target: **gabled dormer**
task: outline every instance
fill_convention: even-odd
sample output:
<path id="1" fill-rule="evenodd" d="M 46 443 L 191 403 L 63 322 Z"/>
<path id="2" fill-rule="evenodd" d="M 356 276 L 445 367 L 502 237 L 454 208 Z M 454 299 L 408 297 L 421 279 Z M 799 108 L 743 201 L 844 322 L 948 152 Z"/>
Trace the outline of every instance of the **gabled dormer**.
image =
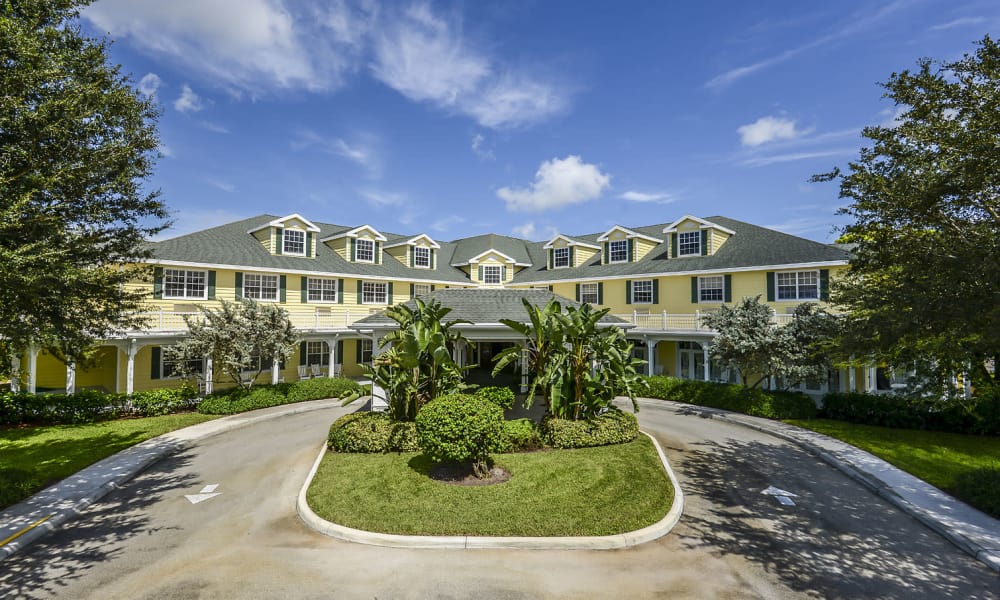
<path id="1" fill-rule="evenodd" d="M 639 261 L 654 248 L 664 241 L 621 226 L 616 225 L 597 238 L 602 243 L 602 264 L 608 264 L 629 263 Z"/>
<path id="2" fill-rule="evenodd" d="M 718 224 L 690 215 L 685 215 L 663 229 L 663 233 L 668 234 L 670 241 L 669 257 L 674 258 L 694 256 L 706 256 L 714 254 L 735 232 Z"/>
<path id="3" fill-rule="evenodd" d="M 316 256 L 315 236 L 321 229 L 297 213 L 288 216 L 275 219 L 248 231 L 249 234 L 254 236 L 271 254 L 311 258 Z"/>
<path id="4" fill-rule="evenodd" d="M 410 268 L 436 270 L 437 254 L 441 246 L 427 234 L 421 234 L 407 240 L 398 241 L 384 246 L 386 252 L 405 265 Z"/>
<path id="5" fill-rule="evenodd" d="M 584 264 L 602 249 L 599 246 L 587 243 L 559 234 L 543 246 L 547 253 L 547 269 L 573 268 Z"/>
<path id="6" fill-rule="evenodd" d="M 385 236 L 369 225 L 364 225 L 320 239 L 343 258 L 350 262 L 376 264 L 382 264 L 382 244 L 388 240 Z"/>

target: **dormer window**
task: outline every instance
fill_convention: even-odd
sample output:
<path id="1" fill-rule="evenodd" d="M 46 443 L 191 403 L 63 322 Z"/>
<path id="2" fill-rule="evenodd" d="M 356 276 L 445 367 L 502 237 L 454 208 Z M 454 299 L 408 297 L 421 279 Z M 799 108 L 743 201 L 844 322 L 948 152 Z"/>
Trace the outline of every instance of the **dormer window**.
<path id="1" fill-rule="evenodd" d="M 614 263 L 627 262 L 628 258 L 628 248 L 630 241 L 628 240 L 616 240 L 610 242 L 609 249 L 609 262 Z"/>
<path id="2" fill-rule="evenodd" d="M 285 230 L 282 236 L 282 253 L 288 255 L 305 256 L 306 242 L 306 237 L 305 232 L 297 230 Z"/>
<path id="3" fill-rule="evenodd" d="M 485 265 L 483 268 L 483 283 L 490 285 L 498 285 L 502 283 L 502 267 L 494 265 Z"/>
<path id="4" fill-rule="evenodd" d="M 364 239 L 357 239 L 356 244 L 355 257 L 357 262 L 366 262 L 373 263 L 375 256 L 375 244 L 372 240 Z"/>
<path id="5" fill-rule="evenodd" d="M 685 232 L 679 233 L 678 242 L 678 256 L 701 255 L 701 231 L 695 231 L 693 232 Z"/>
<path id="6" fill-rule="evenodd" d="M 555 248 L 553 252 L 553 266 L 556 268 L 561 268 L 568 267 L 570 263 L 569 257 L 570 251 L 568 247 L 562 248 Z"/>
<path id="7" fill-rule="evenodd" d="M 431 268 L 431 251 L 429 248 L 421 247 L 414 247 L 413 250 L 414 255 L 413 256 L 414 266 L 420 268 Z"/>

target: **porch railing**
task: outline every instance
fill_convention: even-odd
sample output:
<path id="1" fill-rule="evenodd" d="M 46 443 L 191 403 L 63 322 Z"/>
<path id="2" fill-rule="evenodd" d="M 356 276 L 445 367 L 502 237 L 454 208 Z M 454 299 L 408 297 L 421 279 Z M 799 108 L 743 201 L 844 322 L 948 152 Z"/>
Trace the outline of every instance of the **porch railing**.
<path id="1" fill-rule="evenodd" d="M 384 309 L 375 309 L 357 308 L 340 311 L 323 307 L 310 307 L 308 308 L 292 308 L 286 309 L 293 325 L 297 329 L 314 329 L 318 330 L 331 329 L 344 329 L 358 321 L 371 315 L 379 313 Z M 187 325 L 185 317 L 200 322 L 203 318 L 203 314 L 199 311 L 177 311 L 163 309 L 155 311 L 138 312 L 138 316 L 145 317 L 148 331 L 187 331 Z"/>
<path id="2" fill-rule="evenodd" d="M 672 314 L 665 311 L 659 313 L 636 311 L 630 313 L 617 313 L 612 315 L 636 326 L 639 330 L 668 331 L 693 331 L 709 333 L 714 331 L 704 323 L 705 314 L 698 311 L 694 313 L 680 314 Z M 795 316 L 791 314 L 772 314 L 772 320 L 779 325 L 788 324 Z"/>

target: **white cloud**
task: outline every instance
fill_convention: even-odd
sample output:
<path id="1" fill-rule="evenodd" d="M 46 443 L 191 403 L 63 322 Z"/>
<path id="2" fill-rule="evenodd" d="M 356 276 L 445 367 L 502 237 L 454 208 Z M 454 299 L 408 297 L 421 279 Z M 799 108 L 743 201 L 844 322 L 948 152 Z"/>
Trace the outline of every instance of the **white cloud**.
<path id="1" fill-rule="evenodd" d="M 150 72 L 143 76 L 139 81 L 138 88 L 141 93 L 147 97 L 155 95 L 162 82 L 161 78 L 157 74 Z"/>
<path id="2" fill-rule="evenodd" d="M 498 197 L 505 201 L 507 209 L 513 211 L 537 212 L 559 208 L 596 199 L 610 184 L 611 176 L 601 172 L 597 165 L 583 163 L 580 156 L 571 155 L 562 160 L 556 158 L 542 163 L 535 175 L 535 181 L 527 188 L 519 189 L 504 187 L 497 190 Z"/>
<path id="3" fill-rule="evenodd" d="M 555 237 L 558 233 L 558 228 L 551 226 L 546 226 L 542 228 L 538 228 L 534 222 L 528 222 L 512 228 L 513 234 L 518 237 L 532 241 L 549 240 Z"/>
<path id="4" fill-rule="evenodd" d="M 796 128 L 796 124 L 794 120 L 777 117 L 767 116 L 760 118 L 754 122 L 737 128 L 743 146 L 757 146 L 770 142 L 782 140 L 792 140 L 808 132 Z"/>
<path id="5" fill-rule="evenodd" d="M 892 108 L 886 108 L 879 113 L 883 119 L 878 125 L 882 127 L 894 129 L 902 123 L 902 116 L 907 112 L 908 107 L 900 105 Z"/>
<path id="6" fill-rule="evenodd" d="M 215 187 L 226 193 L 231 193 L 235 192 L 237 188 L 234 184 L 227 182 L 219 180 L 213 179 L 208 179 L 207 182 L 214 187 Z"/>
<path id="7" fill-rule="evenodd" d="M 539 121 L 564 109 L 567 103 L 567 92 L 554 84 L 502 65 L 463 36 L 460 24 L 451 23 L 435 15 L 427 4 L 417 4 L 404 11 L 397 18 L 388 21 L 374 38 L 374 59 L 371 72 L 377 79 L 414 101 L 431 103 L 441 108 L 471 116 L 482 126 L 496 129 L 524 125 Z"/>
<path id="8" fill-rule="evenodd" d="M 223 125 L 209 121 L 202 121 L 201 124 L 205 129 L 213 133 L 226 134 L 230 133 L 229 129 Z"/>
<path id="9" fill-rule="evenodd" d="M 159 152 L 164 156 L 170 158 L 175 156 L 174 152 L 172 148 L 165 144 L 161 143 L 158 148 Z"/>
<path id="10" fill-rule="evenodd" d="M 624 200 L 634 202 L 646 203 L 667 204 L 675 201 L 674 195 L 666 192 L 643 192 L 631 190 L 623 193 L 618 197 Z"/>
<path id="11" fill-rule="evenodd" d="M 495 155 L 493 149 L 485 146 L 486 139 L 482 134 L 478 133 L 473 136 L 471 147 L 474 154 L 482 160 L 495 160 Z"/>
<path id="12" fill-rule="evenodd" d="M 359 190 L 359 194 L 371 205 L 377 208 L 402 206 L 406 201 L 406 197 L 404 194 L 373 189 Z"/>
<path id="13" fill-rule="evenodd" d="M 430 226 L 431 229 L 438 232 L 444 232 L 450 230 L 452 226 L 466 222 L 464 218 L 456 215 L 450 215 L 433 222 Z"/>
<path id="14" fill-rule="evenodd" d="M 938 31 L 961 27 L 981 24 L 987 20 L 983 17 L 961 17 L 963 18 L 958 18 L 951 21 L 933 26 L 928 29 L 931 31 Z"/>
<path id="15" fill-rule="evenodd" d="M 744 160 L 742 164 L 753 167 L 767 166 L 773 164 L 833 156 L 853 154 L 858 152 L 858 148 L 843 148 L 839 149 L 809 152 L 790 153 L 756 157 Z"/>
<path id="16" fill-rule="evenodd" d="M 173 105 L 176 110 L 180 112 L 196 112 L 202 110 L 204 104 L 202 100 L 191 88 L 188 84 L 183 84 L 181 95 L 174 101 Z"/>
<path id="17" fill-rule="evenodd" d="M 381 170 L 381 164 L 376 149 L 377 137 L 370 133 L 358 134 L 357 140 L 350 142 L 338 137 L 327 138 L 315 131 L 308 129 L 302 129 L 297 132 L 296 137 L 291 143 L 292 150 L 300 150 L 310 147 L 315 147 L 326 153 L 347 159 L 367 169 L 371 178 L 378 178 Z"/>

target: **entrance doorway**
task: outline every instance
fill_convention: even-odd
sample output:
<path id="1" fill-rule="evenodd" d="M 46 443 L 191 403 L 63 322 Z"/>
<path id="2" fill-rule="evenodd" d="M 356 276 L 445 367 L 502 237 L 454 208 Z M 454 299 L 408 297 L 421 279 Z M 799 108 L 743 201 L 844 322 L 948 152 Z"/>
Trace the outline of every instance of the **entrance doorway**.
<path id="1" fill-rule="evenodd" d="M 509 387 L 516 392 L 520 389 L 520 372 L 516 363 L 508 365 L 505 369 L 494 377 L 492 373 L 495 366 L 494 358 L 507 348 L 517 345 L 511 342 L 500 342 L 481 341 L 469 343 L 468 352 L 468 364 L 478 365 L 466 372 L 466 381 L 481 386 L 494 386 Z"/>

